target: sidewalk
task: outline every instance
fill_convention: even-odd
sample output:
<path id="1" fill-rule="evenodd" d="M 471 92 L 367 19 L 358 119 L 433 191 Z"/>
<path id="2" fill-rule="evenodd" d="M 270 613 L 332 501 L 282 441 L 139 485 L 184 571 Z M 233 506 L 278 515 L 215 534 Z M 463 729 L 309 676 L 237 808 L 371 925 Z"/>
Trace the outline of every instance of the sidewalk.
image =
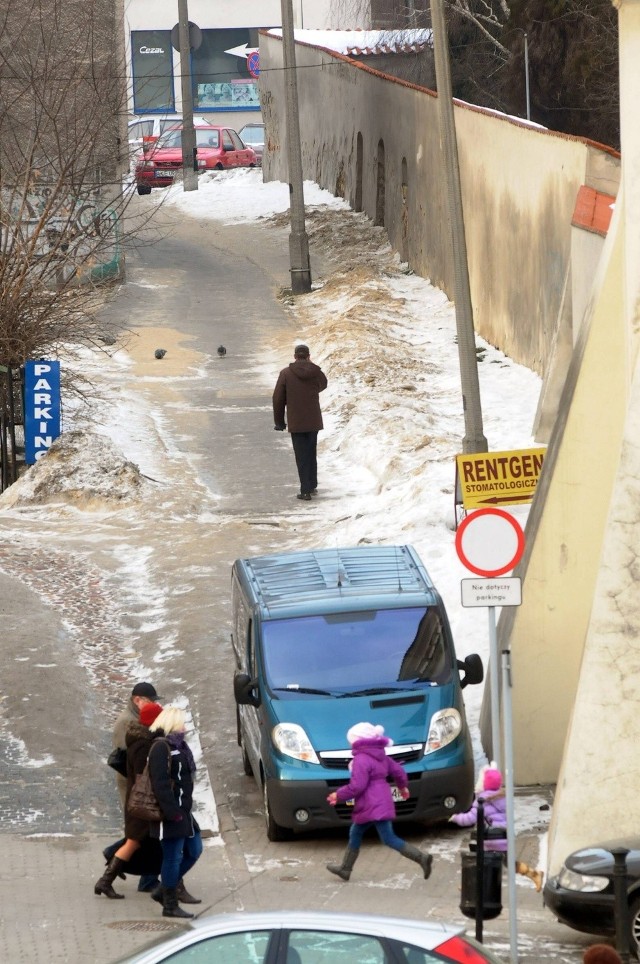
<path id="1" fill-rule="evenodd" d="M 126 895 L 124 900 L 111 901 L 91 893 L 103 866 L 101 851 L 113 838 L 97 835 L 57 836 L 4 834 L 0 839 L 3 857 L 0 867 L 0 943 L 3 961 L 36 964 L 87 964 L 107 964 L 182 925 L 162 917 L 161 908 L 146 895 L 136 892 L 137 878 L 115 881 L 115 890 Z M 476 923 L 463 917 L 459 910 L 459 859 L 450 862 L 437 853 L 432 877 L 427 883 L 411 872 L 405 877 L 405 863 L 373 842 L 364 848 L 358 870 L 348 885 L 333 881 L 321 862 L 323 845 L 308 841 L 287 845 L 277 878 L 264 870 L 266 853 L 251 854 L 240 860 L 217 840 L 208 840 L 202 858 L 189 875 L 189 890 L 204 901 L 197 909 L 206 914 L 243 910 L 299 908 L 365 912 L 373 896 L 382 895 L 387 914 L 462 924 L 473 937 Z M 517 886 L 519 964 L 538 964 L 549 961 L 577 964 L 582 960 L 582 948 L 595 940 L 570 931 L 550 919 L 532 885 Z M 509 960 L 509 918 L 505 909 L 499 918 L 484 923 L 484 942 L 505 961 Z M 503 881 L 503 904 L 507 899 L 506 876 Z M 273 845 L 265 844 L 264 850 L 272 853 Z"/>

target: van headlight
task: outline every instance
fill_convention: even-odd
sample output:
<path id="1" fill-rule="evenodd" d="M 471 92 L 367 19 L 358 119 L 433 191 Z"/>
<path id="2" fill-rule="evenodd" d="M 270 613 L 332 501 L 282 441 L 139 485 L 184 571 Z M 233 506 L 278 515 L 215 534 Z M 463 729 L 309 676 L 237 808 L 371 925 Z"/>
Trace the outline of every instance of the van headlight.
<path id="1" fill-rule="evenodd" d="M 460 714 L 458 710 L 454 708 L 447 708 L 437 712 L 432 716 L 429 728 L 428 736 L 424 751 L 425 755 L 440 749 L 455 740 L 460 733 L 462 728 L 462 722 Z"/>
<path id="2" fill-rule="evenodd" d="M 272 739 L 276 748 L 283 754 L 302 761 L 319 764 L 319 759 L 303 728 L 297 724 L 291 723 L 282 723 L 275 726 L 272 731 Z"/>

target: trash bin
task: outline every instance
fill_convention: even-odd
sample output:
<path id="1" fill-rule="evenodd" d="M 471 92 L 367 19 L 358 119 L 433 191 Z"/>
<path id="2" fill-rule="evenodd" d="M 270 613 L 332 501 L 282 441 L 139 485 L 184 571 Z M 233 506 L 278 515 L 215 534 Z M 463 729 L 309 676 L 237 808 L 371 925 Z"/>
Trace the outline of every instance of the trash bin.
<path id="1" fill-rule="evenodd" d="M 483 854 L 483 889 L 481 915 L 482 920 L 489 920 L 499 916 L 502 910 L 501 896 L 503 860 L 501 852 L 485 850 Z M 472 919 L 477 919 L 477 852 L 461 852 L 461 892 L 460 909 L 463 915 Z"/>

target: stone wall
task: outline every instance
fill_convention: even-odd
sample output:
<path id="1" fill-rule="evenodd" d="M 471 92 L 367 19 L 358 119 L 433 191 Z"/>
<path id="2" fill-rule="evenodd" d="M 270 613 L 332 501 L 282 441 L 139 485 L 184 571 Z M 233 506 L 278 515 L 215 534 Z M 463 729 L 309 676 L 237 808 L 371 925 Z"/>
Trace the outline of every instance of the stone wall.
<path id="1" fill-rule="evenodd" d="M 517 361 L 544 375 L 548 367 L 570 258 L 571 218 L 578 188 L 596 177 L 598 189 L 616 194 L 619 162 L 616 153 L 581 139 L 551 132 L 503 115 L 457 103 L 455 109 L 472 298 L 476 331 Z M 447 200 L 440 153 L 437 95 L 330 52 L 298 43 L 296 57 L 304 177 L 339 195 L 386 228 L 391 243 L 413 270 L 453 296 Z M 264 160 L 264 178 L 287 181 L 286 122 L 281 40 L 261 33 L 261 100 L 269 138 Z"/>

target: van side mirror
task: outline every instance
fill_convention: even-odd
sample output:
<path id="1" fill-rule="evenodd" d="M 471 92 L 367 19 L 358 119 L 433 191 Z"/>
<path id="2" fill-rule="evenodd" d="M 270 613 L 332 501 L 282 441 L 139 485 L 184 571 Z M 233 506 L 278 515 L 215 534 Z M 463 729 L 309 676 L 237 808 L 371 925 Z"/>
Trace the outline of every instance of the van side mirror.
<path id="1" fill-rule="evenodd" d="M 241 705 L 250 705 L 256 707 L 260 706 L 261 702 L 258 686 L 258 680 L 244 673 L 237 673 L 234 677 L 234 694 L 236 702 Z"/>
<path id="2" fill-rule="evenodd" d="M 465 688 L 468 685 L 473 685 L 481 683 L 484 677 L 484 670 L 481 658 L 478 654 L 471 654 L 463 661 L 457 659 L 457 665 L 459 670 L 465 672 L 461 680 L 461 688 Z"/>

